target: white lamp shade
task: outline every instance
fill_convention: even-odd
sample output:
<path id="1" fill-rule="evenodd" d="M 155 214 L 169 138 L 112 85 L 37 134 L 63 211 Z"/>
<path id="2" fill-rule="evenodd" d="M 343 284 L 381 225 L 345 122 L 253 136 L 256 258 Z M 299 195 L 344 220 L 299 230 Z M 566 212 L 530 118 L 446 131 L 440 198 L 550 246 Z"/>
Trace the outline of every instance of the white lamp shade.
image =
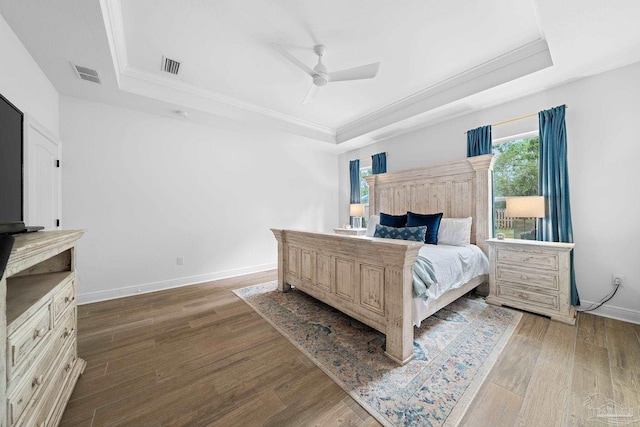
<path id="1" fill-rule="evenodd" d="M 545 201 L 543 196 L 526 196 L 524 197 L 519 197 L 507 198 L 506 203 L 506 213 L 507 217 L 516 218 L 543 218 L 545 215 Z"/>
<path id="2" fill-rule="evenodd" d="M 350 216 L 355 217 L 362 217 L 364 214 L 364 204 L 351 204 L 350 207 Z"/>

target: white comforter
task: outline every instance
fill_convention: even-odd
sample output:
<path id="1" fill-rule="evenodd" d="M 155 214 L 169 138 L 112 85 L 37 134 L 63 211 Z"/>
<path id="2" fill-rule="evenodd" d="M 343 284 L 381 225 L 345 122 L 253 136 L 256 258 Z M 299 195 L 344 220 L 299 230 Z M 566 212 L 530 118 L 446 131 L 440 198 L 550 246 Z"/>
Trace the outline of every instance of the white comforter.
<path id="1" fill-rule="evenodd" d="M 429 302 L 440 297 L 447 291 L 461 286 L 477 276 L 489 273 L 489 264 L 488 259 L 481 249 L 474 245 L 458 246 L 425 244 L 419 251 L 419 257 L 426 258 L 429 262 L 430 269 L 434 276 L 424 293 L 422 297 L 413 297 L 413 319 L 414 325 L 419 326 L 429 308 Z"/>

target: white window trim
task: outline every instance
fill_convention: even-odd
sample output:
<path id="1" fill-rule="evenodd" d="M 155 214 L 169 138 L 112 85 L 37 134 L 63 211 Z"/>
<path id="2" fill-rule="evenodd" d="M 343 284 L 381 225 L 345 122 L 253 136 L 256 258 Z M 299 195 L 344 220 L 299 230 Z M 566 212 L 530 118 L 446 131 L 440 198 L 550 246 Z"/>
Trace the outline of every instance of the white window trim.
<path id="1" fill-rule="evenodd" d="M 504 137 L 495 139 L 492 140 L 492 144 L 495 145 L 508 142 L 524 139 L 536 136 L 539 136 L 539 131 L 537 130 L 532 130 L 532 131 Z"/>

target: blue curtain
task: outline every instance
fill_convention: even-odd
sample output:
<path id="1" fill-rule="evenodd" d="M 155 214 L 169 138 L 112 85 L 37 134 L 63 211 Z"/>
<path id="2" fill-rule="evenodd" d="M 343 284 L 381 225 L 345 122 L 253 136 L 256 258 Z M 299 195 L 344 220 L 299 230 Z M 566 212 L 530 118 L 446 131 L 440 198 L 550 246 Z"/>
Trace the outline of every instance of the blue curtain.
<path id="1" fill-rule="evenodd" d="M 538 239 L 545 241 L 573 243 L 573 236 L 570 203 L 569 176 L 567 162 L 567 150 L 565 116 L 565 105 L 539 112 L 539 187 L 541 195 L 546 199 L 545 216 L 542 220 Z M 571 305 L 581 305 L 576 285 L 575 279 L 572 250 L 571 257 Z"/>
<path id="2" fill-rule="evenodd" d="M 350 204 L 360 203 L 360 167 L 359 160 L 357 159 L 350 162 L 349 166 L 350 170 Z"/>
<path id="3" fill-rule="evenodd" d="M 492 152 L 492 130 L 491 125 L 481 127 L 467 131 L 467 157 L 472 157 L 480 155 L 491 154 Z M 493 197 L 492 195 L 492 215 L 491 219 L 492 223 L 491 225 L 492 235 L 495 235 L 495 211 Z M 493 196 L 493 187 L 491 190 Z"/>
<path id="4" fill-rule="evenodd" d="M 382 152 L 384 153 L 379 153 L 372 156 L 372 174 L 378 174 L 385 173 L 387 172 L 386 157 L 386 153 Z"/>
<path id="5" fill-rule="evenodd" d="M 491 125 L 486 126 L 467 131 L 467 157 L 471 157 L 480 155 L 491 154 L 492 152 L 492 144 Z"/>

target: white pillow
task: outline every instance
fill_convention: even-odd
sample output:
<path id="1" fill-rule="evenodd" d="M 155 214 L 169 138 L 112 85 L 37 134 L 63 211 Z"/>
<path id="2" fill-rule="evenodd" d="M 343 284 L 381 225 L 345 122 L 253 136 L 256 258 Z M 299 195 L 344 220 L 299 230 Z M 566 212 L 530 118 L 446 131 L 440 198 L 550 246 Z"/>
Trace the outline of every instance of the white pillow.
<path id="1" fill-rule="evenodd" d="M 472 217 L 468 217 L 466 218 L 443 218 L 441 219 L 438 231 L 438 244 L 442 244 L 458 246 L 464 246 L 470 244 L 471 233 Z"/>
<path id="2" fill-rule="evenodd" d="M 367 230 L 365 235 L 368 237 L 373 237 L 376 229 L 376 224 L 377 226 L 380 222 L 380 217 L 377 215 L 371 215 L 369 218 L 368 223 Z"/>

